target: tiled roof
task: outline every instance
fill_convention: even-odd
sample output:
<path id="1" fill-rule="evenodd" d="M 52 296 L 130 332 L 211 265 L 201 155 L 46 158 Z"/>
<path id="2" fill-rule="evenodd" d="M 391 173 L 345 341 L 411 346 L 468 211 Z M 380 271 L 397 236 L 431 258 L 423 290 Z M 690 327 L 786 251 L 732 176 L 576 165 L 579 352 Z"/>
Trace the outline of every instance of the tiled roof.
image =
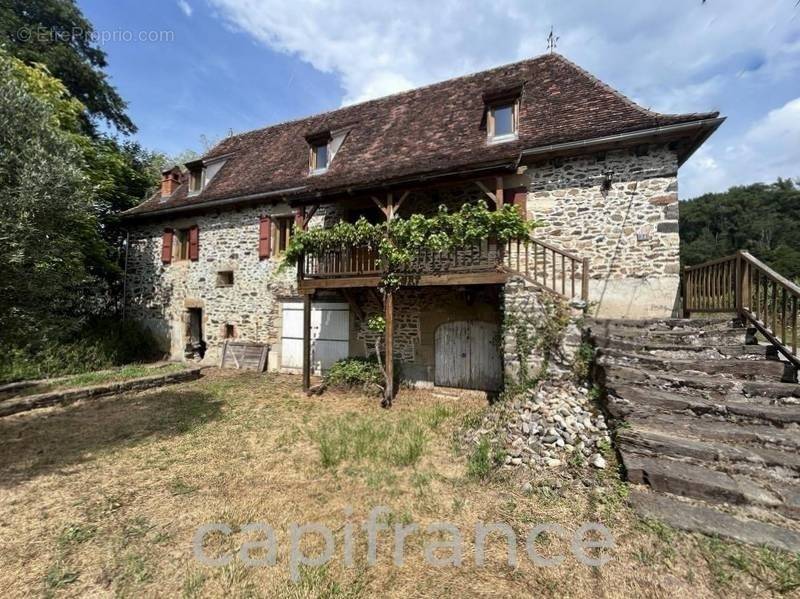
<path id="1" fill-rule="evenodd" d="M 212 149 L 203 159 L 227 156 L 225 164 L 201 193 L 188 197 L 185 183 L 164 202 L 158 194 L 128 212 L 132 214 L 292 188 L 303 187 L 302 193 L 328 192 L 411 176 L 434 173 L 505 160 L 515 160 L 523 149 L 605 136 L 716 117 L 719 113 L 661 114 L 642 108 L 557 53 L 534 58 L 332 111 L 229 137 Z M 488 145 L 485 118 L 485 97 L 520 87 L 519 135 L 516 141 Z M 308 136 L 345 128 L 350 130 L 326 173 L 310 176 L 308 170 Z"/>

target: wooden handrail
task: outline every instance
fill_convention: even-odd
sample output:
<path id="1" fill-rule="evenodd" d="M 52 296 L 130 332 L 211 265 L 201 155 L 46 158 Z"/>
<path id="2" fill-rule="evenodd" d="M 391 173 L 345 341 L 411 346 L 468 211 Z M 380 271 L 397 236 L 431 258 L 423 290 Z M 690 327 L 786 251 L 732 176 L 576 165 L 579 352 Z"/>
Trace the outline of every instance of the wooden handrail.
<path id="1" fill-rule="evenodd" d="M 504 257 L 504 266 L 507 271 L 522 276 L 533 284 L 567 299 L 578 297 L 584 301 L 588 301 L 589 271 L 589 260 L 540 240 L 531 237 L 523 240 L 508 241 Z M 579 296 L 575 291 L 579 286 Z"/>
<path id="2" fill-rule="evenodd" d="M 798 322 L 798 306 L 800 302 L 800 287 L 784 277 L 746 251 L 739 251 L 735 254 L 684 268 L 682 284 L 684 312 L 687 317 L 693 312 L 734 312 L 744 321 L 751 324 L 790 362 L 797 368 L 800 364 L 797 348 Z"/>

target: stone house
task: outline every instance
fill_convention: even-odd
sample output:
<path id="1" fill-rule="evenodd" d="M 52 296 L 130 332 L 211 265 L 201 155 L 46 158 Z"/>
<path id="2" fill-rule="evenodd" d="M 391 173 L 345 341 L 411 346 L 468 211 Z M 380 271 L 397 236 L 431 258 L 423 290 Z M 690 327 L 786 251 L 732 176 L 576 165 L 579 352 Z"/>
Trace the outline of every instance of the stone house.
<path id="1" fill-rule="evenodd" d="M 403 378 L 420 383 L 498 389 L 511 357 L 501 349 L 501 324 L 517 289 L 536 294 L 542 287 L 565 297 L 587 299 L 593 315 L 636 318 L 674 315 L 679 296 L 678 168 L 724 120 L 717 113 L 661 114 L 642 108 L 557 53 L 547 55 L 227 138 L 200 159 L 164 173 L 160 192 L 125 214 L 129 232 L 126 278 L 126 313 L 154 330 L 174 358 L 183 358 L 188 349 L 203 349 L 206 362 L 216 361 L 226 338 L 270 345 L 270 370 L 318 372 L 340 358 L 368 353 L 375 339 L 364 322 L 371 313 L 386 313 L 392 319 L 387 350 L 401 366 Z M 372 221 L 434 211 L 442 204 L 452 208 L 480 199 L 494 206 L 509 202 L 540 225 L 530 242 L 501 248 L 489 240 L 479 246 L 420 261 L 420 276 L 385 299 L 378 291 L 379 272 L 373 254 L 350 247 L 324 260 L 306 258 L 297 270 L 280 268 L 282 255 L 296 227 L 323 227 L 364 216 Z"/>

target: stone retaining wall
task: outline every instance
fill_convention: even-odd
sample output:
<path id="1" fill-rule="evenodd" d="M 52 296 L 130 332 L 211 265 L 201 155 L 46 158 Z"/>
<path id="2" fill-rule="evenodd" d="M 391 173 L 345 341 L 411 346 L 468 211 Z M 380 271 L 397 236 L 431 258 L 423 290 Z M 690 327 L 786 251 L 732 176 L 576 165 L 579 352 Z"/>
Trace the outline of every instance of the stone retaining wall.
<path id="1" fill-rule="evenodd" d="M 194 368 L 163 375 L 159 375 L 74 389 L 68 389 L 9 399 L 0 401 L 0 417 L 40 408 L 71 403 L 79 400 L 109 396 L 129 391 L 138 391 L 197 379 L 200 375 L 201 368 Z"/>

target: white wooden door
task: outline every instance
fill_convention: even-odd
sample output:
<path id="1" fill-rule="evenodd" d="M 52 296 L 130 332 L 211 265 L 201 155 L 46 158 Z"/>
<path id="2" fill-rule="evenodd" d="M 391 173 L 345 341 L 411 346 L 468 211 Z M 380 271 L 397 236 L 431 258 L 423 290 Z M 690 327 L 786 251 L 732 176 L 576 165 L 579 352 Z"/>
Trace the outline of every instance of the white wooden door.
<path id="1" fill-rule="evenodd" d="M 440 325 L 435 332 L 435 384 L 443 386 L 494 391 L 499 390 L 502 385 L 502 361 L 499 348 L 499 328 L 497 324 L 479 321 L 457 321 Z"/>
<path id="2" fill-rule="evenodd" d="M 311 341 L 311 367 L 314 374 L 322 374 L 336 361 L 348 357 L 349 349 L 349 305 L 345 303 L 316 302 L 312 304 L 310 337 Z M 303 334 L 303 301 L 287 301 L 282 303 L 282 332 L 281 369 L 293 371 L 302 371 Z"/>

